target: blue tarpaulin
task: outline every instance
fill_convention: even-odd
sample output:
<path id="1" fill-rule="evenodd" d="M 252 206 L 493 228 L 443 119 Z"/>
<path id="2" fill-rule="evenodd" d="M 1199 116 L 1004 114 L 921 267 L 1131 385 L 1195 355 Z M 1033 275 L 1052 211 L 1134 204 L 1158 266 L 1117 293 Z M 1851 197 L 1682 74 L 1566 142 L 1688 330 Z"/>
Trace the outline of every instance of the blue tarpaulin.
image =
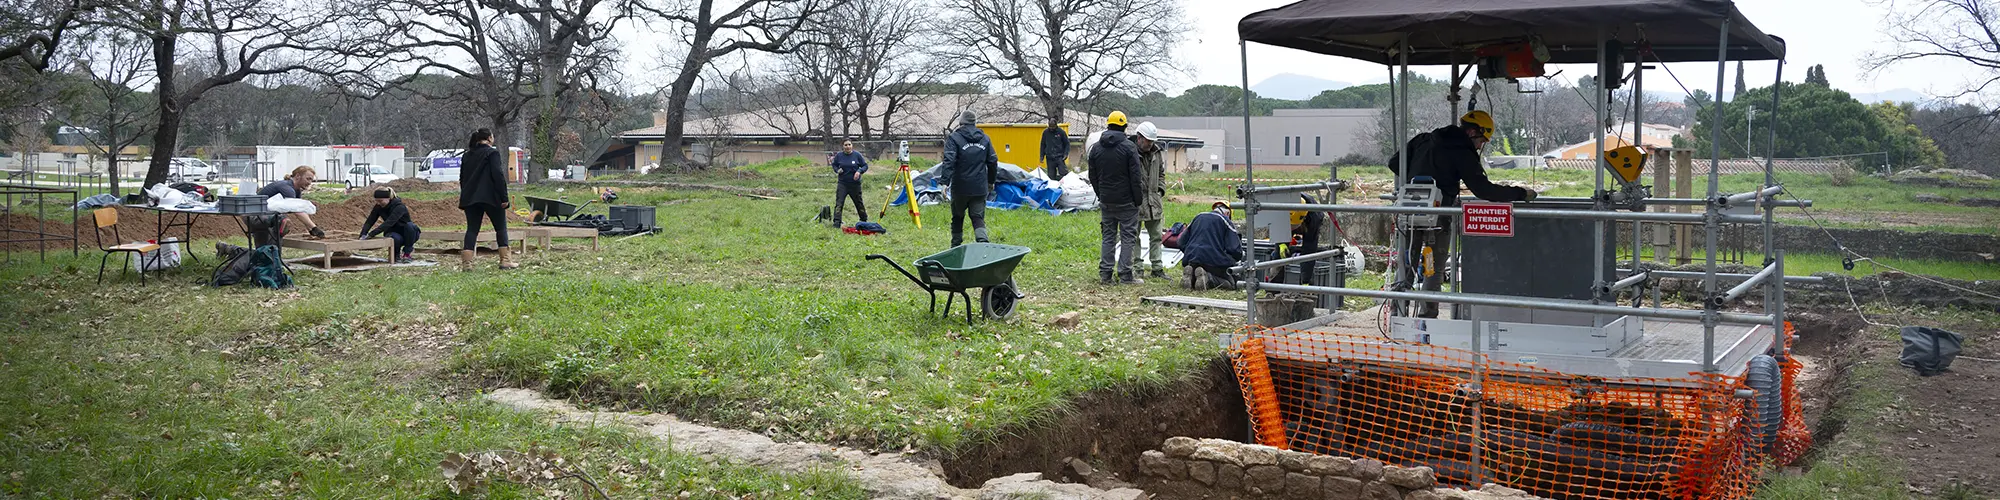
<path id="1" fill-rule="evenodd" d="M 992 209 L 1011 210 L 1023 207 L 1045 211 L 1053 215 L 1063 213 L 1058 207 L 1058 201 L 1061 197 L 1061 190 L 1048 181 L 1037 178 L 1021 181 L 1000 182 L 997 186 L 997 190 L 987 202 L 987 207 Z M 942 201 L 943 189 L 932 183 L 927 186 L 917 186 L 919 202 L 927 204 L 934 199 Z M 907 193 L 900 193 L 890 206 L 901 206 L 908 203 Z"/>

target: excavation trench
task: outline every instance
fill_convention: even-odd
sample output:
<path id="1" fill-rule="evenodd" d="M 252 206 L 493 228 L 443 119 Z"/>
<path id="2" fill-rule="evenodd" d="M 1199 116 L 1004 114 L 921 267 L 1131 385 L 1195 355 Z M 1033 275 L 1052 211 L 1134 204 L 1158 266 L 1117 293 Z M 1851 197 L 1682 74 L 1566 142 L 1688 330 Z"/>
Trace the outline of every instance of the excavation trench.
<path id="1" fill-rule="evenodd" d="M 1159 448 L 1167 438 L 1176 436 L 1244 439 L 1249 425 L 1244 403 L 1228 360 L 1218 355 L 1202 371 L 1186 379 L 1155 388 L 1098 390 L 1075 399 L 1067 411 L 1040 425 L 1007 430 L 996 439 L 941 459 L 948 482 L 961 488 L 975 488 L 992 478 L 1027 472 L 1040 472 L 1046 478 L 1062 481 L 1086 482 L 1069 463 L 1073 459 L 1084 461 L 1093 469 L 1110 473 L 1123 482 L 1136 482 L 1141 453 Z"/>

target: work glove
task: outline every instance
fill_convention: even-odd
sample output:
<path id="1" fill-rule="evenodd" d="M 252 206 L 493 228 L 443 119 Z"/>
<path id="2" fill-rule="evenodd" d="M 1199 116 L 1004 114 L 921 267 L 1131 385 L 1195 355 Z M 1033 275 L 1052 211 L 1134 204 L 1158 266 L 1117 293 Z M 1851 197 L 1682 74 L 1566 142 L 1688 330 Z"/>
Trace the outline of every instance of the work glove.
<path id="1" fill-rule="evenodd" d="M 1537 199 L 1538 195 L 1537 191 L 1533 189 L 1523 188 L 1526 193 L 1526 195 L 1523 201 L 1531 202 Z"/>
<path id="2" fill-rule="evenodd" d="M 372 236 L 374 235 L 367 234 L 363 234 L 359 236 L 360 241 L 361 240 L 368 240 L 374 237 Z"/>

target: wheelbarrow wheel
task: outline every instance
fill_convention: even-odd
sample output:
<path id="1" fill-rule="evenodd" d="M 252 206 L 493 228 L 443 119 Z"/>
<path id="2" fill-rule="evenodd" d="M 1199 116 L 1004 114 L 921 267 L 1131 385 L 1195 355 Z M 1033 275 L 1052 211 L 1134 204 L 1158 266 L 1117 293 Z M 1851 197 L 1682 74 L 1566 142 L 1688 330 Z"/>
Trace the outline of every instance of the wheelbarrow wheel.
<path id="1" fill-rule="evenodd" d="M 1018 297 L 1011 284 L 1001 284 L 984 288 L 982 292 L 981 303 L 983 312 L 986 318 L 994 320 L 1004 320 L 1013 314 Z"/>

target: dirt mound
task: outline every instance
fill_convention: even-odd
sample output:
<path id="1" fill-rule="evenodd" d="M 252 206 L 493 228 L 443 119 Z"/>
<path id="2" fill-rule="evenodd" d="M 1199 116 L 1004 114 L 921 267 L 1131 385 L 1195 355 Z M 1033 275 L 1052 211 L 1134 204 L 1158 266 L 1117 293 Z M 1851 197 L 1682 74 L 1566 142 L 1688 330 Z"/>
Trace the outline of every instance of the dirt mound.
<path id="1" fill-rule="evenodd" d="M 325 229 L 358 232 L 372 207 L 372 198 L 356 196 L 337 203 L 322 203 L 312 218 Z M 405 200 L 413 219 L 423 229 L 465 225 L 464 213 L 458 208 L 456 199 L 427 200 Z M 119 210 L 119 235 L 129 241 L 153 239 L 166 214 L 153 211 L 121 206 Z M 219 215 L 196 216 L 190 232 L 193 239 L 222 239 L 241 240 L 244 231 L 235 216 Z M 68 234 L 69 229 L 64 222 L 48 221 L 44 229 L 42 220 L 26 214 L 0 214 L 0 227 L 11 231 L 0 232 L 0 239 L 31 238 L 35 236 L 12 231 L 48 232 Z M 91 218 L 88 211 L 79 211 L 76 232 L 79 246 L 92 249 L 96 245 L 92 235 Z M 0 243 L 0 250 L 33 250 L 39 247 L 36 242 Z M 507 216 L 511 226 L 517 223 L 525 225 L 525 219 L 509 211 Z M 184 236 L 183 230 L 176 228 L 166 236 L 179 238 Z M 305 234 L 306 227 L 291 227 L 290 234 Z M 50 247 L 61 246 L 61 242 L 52 242 Z"/>
<path id="2" fill-rule="evenodd" d="M 459 182 L 431 182 L 415 178 L 404 178 L 380 184 L 372 184 L 362 189 L 355 191 L 359 196 L 370 196 L 378 187 L 390 187 L 399 193 L 420 192 L 455 192 L 459 190 Z"/>
<path id="3" fill-rule="evenodd" d="M 324 228 L 358 232 L 373 206 L 372 197 L 353 197 L 338 203 L 322 204 L 313 219 Z M 438 228 L 450 226 L 461 226 L 465 224 L 464 212 L 459 209 L 456 199 L 420 200 L 404 199 L 415 223 L 421 228 Z M 507 217 L 510 223 L 525 223 L 525 219 L 509 211 Z"/>

